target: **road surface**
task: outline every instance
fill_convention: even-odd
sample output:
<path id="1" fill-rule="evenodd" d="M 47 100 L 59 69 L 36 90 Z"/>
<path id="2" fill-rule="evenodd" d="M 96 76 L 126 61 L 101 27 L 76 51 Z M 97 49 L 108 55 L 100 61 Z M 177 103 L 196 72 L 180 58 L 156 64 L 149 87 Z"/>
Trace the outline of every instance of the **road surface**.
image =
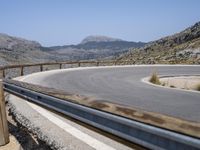
<path id="1" fill-rule="evenodd" d="M 144 78 L 151 75 L 155 71 L 160 75 L 200 75 L 200 66 L 169 66 L 158 66 L 154 65 L 152 66 L 130 66 L 108 67 L 101 67 L 97 68 L 93 67 L 87 68 L 80 68 L 68 70 L 59 70 L 40 73 L 34 74 L 26 77 L 25 81 L 28 82 L 58 89 L 64 90 L 72 93 L 76 93 L 81 94 L 87 96 L 95 97 L 96 100 L 102 100 L 140 108 L 149 111 L 156 112 L 188 120 L 200 122 L 200 93 L 196 92 L 197 93 L 186 91 L 176 90 L 153 86 L 140 81 Z"/>

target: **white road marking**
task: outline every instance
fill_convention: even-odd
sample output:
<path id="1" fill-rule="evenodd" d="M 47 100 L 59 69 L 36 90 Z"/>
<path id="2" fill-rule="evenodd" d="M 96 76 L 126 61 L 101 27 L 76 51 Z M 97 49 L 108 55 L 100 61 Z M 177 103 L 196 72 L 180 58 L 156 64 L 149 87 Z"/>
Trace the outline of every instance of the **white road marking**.
<path id="1" fill-rule="evenodd" d="M 27 102 L 31 107 L 43 116 L 55 124 L 59 127 L 67 132 L 73 136 L 87 144 L 97 150 L 114 150 L 116 149 L 112 147 L 103 143 L 96 139 L 90 136 L 89 135 L 82 132 L 76 128 L 70 125 L 58 118 L 54 116 L 46 110 L 34 104 Z"/>

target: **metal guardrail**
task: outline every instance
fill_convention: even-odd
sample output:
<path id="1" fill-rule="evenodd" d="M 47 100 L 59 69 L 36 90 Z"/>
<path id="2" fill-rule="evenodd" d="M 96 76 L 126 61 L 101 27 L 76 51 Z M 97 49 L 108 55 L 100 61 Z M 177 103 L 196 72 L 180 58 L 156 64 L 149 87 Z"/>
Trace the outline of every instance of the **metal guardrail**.
<path id="1" fill-rule="evenodd" d="M 168 130 L 156 127 L 142 123 L 122 117 L 101 111 L 85 106 L 68 101 L 63 100 L 58 98 L 37 92 L 9 83 L 3 80 L 4 90 L 10 93 L 37 104 L 44 107 L 48 108 L 71 117 L 86 123 L 90 125 L 130 141 L 151 149 L 169 149 L 184 150 L 182 149 L 191 150 L 195 150 L 200 149 L 200 139 L 173 132 Z"/>

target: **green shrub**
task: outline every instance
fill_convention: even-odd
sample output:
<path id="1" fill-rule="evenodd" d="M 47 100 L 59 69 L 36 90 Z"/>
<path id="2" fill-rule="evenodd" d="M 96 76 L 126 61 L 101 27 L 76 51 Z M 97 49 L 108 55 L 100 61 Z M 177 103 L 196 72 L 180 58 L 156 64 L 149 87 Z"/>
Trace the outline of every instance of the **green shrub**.
<path id="1" fill-rule="evenodd" d="M 154 72 L 151 77 L 149 81 L 154 84 L 156 84 L 160 85 L 161 84 L 158 76 L 156 72 Z"/>

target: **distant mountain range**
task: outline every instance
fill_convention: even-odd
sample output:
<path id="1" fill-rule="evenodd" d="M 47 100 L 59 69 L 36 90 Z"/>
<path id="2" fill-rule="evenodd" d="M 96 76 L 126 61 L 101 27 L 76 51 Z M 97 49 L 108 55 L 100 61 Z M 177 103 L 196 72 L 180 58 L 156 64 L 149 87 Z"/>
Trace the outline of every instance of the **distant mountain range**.
<path id="1" fill-rule="evenodd" d="M 200 22 L 197 22 L 197 23 L 179 33 L 175 34 L 174 35 L 165 37 L 155 41 L 149 42 L 148 44 L 141 48 L 134 48 L 128 52 L 123 54 L 119 57 L 116 59 L 121 60 L 129 60 L 134 62 L 137 64 L 168 63 L 176 64 L 179 63 L 187 64 L 189 63 L 200 64 Z"/>
<path id="2" fill-rule="evenodd" d="M 49 47 L 44 51 L 60 55 L 66 55 L 71 57 L 69 58 L 74 60 L 85 59 L 98 59 L 112 56 L 117 56 L 123 53 L 128 51 L 131 48 L 138 48 L 143 46 L 147 43 L 139 42 L 132 42 L 124 41 L 120 39 L 117 39 L 104 36 L 89 36 L 84 39 L 83 39 L 81 43 L 76 45 L 69 45 L 59 46 Z"/>
<path id="3" fill-rule="evenodd" d="M 80 44 L 84 44 L 90 42 L 112 42 L 119 41 L 123 41 L 123 40 L 115 38 L 113 38 L 105 36 L 97 35 L 95 36 L 91 35 L 93 36 L 88 36 L 84 39 L 82 41 Z"/>
<path id="4" fill-rule="evenodd" d="M 11 36 L 4 34 L 0 34 L 0 64 L 17 63 L 24 63 L 39 62 L 56 61 L 77 60 L 94 59 L 98 59 L 111 56 L 116 56 L 122 53 L 127 51 L 131 48 L 142 47 L 146 43 L 138 42 L 129 42 L 104 36 L 89 36 L 84 39 L 83 40 L 80 44 L 74 45 L 57 46 L 51 47 L 44 47 L 39 43 L 35 41 L 31 41 L 24 39 Z"/>

